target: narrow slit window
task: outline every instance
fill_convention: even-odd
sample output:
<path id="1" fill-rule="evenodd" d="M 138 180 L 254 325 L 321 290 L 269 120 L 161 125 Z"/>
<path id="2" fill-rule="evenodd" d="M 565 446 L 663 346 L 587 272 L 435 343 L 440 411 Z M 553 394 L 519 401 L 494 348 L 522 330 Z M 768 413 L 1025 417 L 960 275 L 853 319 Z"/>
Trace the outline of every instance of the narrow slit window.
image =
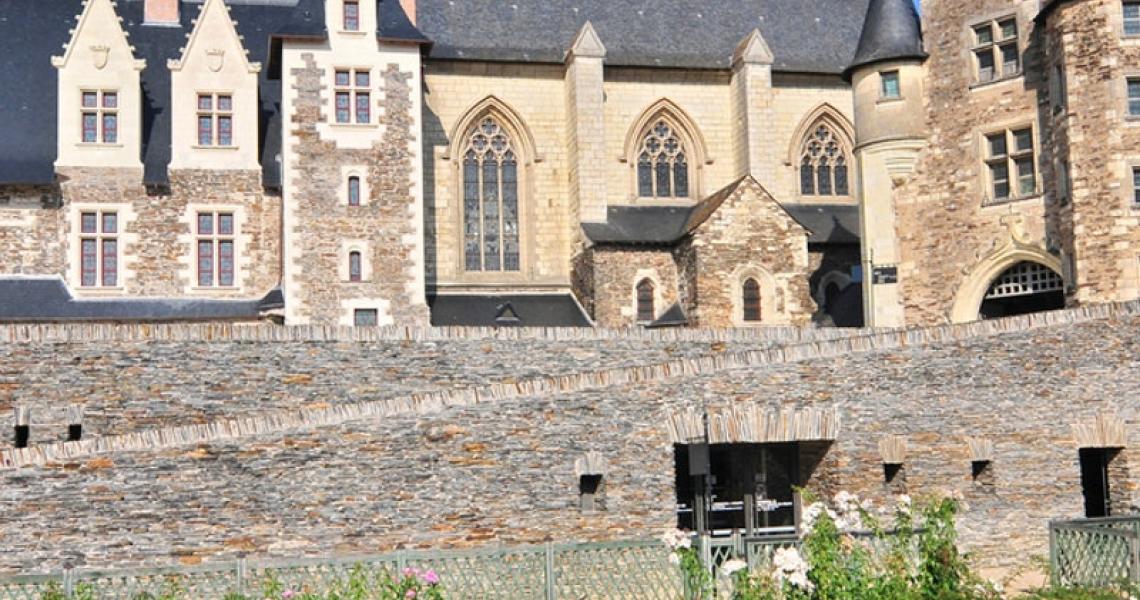
<path id="1" fill-rule="evenodd" d="M 360 282 L 363 280 L 362 269 L 362 254 L 358 251 L 353 251 L 349 253 L 349 282 Z"/>
<path id="2" fill-rule="evenodd" d="M 748 278 L 742 286 L 743 318 L 744 322 L 757 322 L 761 321 L 761 301 L 760 286 L 756 279 L 752 278 Z"/>
<path id="3" fill-rule="evenodd" d="M 643 323 L 652 322 L 655 318 L 656 314 L 655 309 L 655 287 L 652 281 L 648 279 L 644 279 L 636 286 L 636 299 L 637 321 Z"/>
<path id="4" fill-rule="evenodd" d="M 348 206 L 361 206 L 361 179 L 357 176 L 351 176 L 348 180 Z"/>

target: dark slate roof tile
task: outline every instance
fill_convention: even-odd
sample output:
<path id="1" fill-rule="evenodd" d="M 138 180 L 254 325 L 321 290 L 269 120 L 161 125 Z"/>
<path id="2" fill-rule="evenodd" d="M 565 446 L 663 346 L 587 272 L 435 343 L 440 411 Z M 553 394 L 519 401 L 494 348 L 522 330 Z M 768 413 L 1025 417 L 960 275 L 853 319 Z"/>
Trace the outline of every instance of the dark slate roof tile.
<path id="1" fill-rule="evenodd" d="M 526 327 L 591 327 L 592 323 L 574 298 L 568 294 L 447 295 L 429 296 L 428 301 L 431 311 L 431 325 L 441 327 L 457 326 L 468 327 L 521 326 Z"/>
<path id="2" fill-rule="evenodd" d="M 651 329 L 656 328 L 681 327 L 687 326 L 689 321 L 680 303 L 674 303 L 669 309 L 656 320 L 646 326 Z"/>
<path id="3" fill-rule="evenodd" d="M 435 44 L 430 57 L 444 59 L 561 63 L 574 37 L 588 19 L 593 24 L 607 50 L 608 65 L 728 69 L 736 45 L 754 29 L 759 29 L 775 55 L 775 71 L 839 74 L 852 62 L 869 0 L 718 0 L 714 2 L 692 2 L 684 0 L 566 0 L 505 2 L 501 0 L 418 0 L 418 25 Z"/>
<path id="4" fill-rule="evenodd" d="M 923 59 L 927 56 L 923 49 L 923 44 L 920 20 L 912 0 L 871 0 L 855 57 L 844 75 L 849 76 L 851 71 L 859 67 L 890 60 L 909 59 Z"/>

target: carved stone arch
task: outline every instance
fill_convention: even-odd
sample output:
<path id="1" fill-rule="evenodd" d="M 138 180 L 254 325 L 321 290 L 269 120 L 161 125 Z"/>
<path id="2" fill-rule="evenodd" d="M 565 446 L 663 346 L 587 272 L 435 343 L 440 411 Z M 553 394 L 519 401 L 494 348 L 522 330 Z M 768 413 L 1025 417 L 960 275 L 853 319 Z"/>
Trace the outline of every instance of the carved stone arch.
<path id="1" fill-rule="evenodd" d="M 638 155 L 645 137 L 658 122 L 665 121 L 679 137 L 689 158 L 690 172 L 688 198 L 699 199 L 704 196 L 702 184 L 703 167 L 714 163 L 709 155 L 706 141 L 695 120 L 685 111 L 669 99 L 662 98 L 645 109 L 628 130 L 620 160 L 630 166 L 630 189 L 631 197 L 638 197 L 637 176 Z"/>
<path id="2" fill-rule="evenodd" d="M 785 320 L 777 301 L 777 291 L 780 287 L 774 275 L 767 269 L 761 266 L 752 264 L 739 266 L 734 270 L 731 280 L 732 322 L 736 327 L 770 326 L 776 324 L 784 324 Z M 748 322 L 744 320 L 744 305 L 743 300 L 744 284 L 749 279 L 753 279 L 758 283 L 760 288 L 761 320 L 757 322 Z"/>
<path id="3" fill-rule="evenodd" d="M 524 165 L 528 167 L 534 163 L 542 162 L 543 158 L 539 153 L 533 134 L 519 113 L 505 102 L 492 95 L 485 98 L 471 107 L 456 123 L 449 136 L 450 142 L 447 151 L 443 158 L 450 161 L 453 157 L 461 157 L 467 142 L 467 136 L 484 118 L 491 117 L 504 127 L 517 143 L 519 149 L 524 155 Z"/>
<path id="4" fill-rule="evenodd" d="M 847 152 L 853 156 L 855 147 L 854 140 L 854 125 L 846 116 L 830 103 L 824 102 L 805 115 L 797 127 L 789 143 L 787 155 L 787 165 L 798 166 L 803 145 L 807 137 L 816 127 L 821 122 L 829 125 L 840 138 Z"/>
<path id="5" fill-rule="evenodd" d="M 1062 263 L 1059 258 L 1049 253 L 1043 248 L 1025 243 L 1012 237 L 1007 243 L 996 249 L 981 260 L 964 280 L 956 296 L 951 312 L 950 318 L 952 323 L 964 323 L 978 320 L 981 306 L 992 283 L 1007 270 L 1020 263 L 1027 262 L 1040 264 L 1059 274 L 1063 272 Z"/>

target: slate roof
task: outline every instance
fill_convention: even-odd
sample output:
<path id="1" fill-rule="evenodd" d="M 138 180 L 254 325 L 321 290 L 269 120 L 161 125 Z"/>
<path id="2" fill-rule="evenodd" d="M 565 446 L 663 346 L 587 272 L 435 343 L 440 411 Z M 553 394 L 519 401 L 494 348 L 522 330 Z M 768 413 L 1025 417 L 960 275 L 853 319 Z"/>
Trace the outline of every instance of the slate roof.
<path id="1" fill-rule="evenodd" d="M 858 67 L 890 60 L 907 59 L 924 59 L 928 56 L 923 50 L 923 45 L 920 20 L 912 0 L 871 0 L 868 8 L 865 22 L 855 57 L 844 75 L 849 76 L 851 71 Z"/>
<path id="2" fill-rule="evenodd" d="M 592 323 L 574 298 L 568 294 L 447 295 L 428 296 L 428 303 L 431 310 L 431 325 L 439 327 L 461 326 L 468 327 L 521 326 L 526 327 L 591 327 Z"/>
<path id="3" fill-rule="evenodd" d="M 60 277 L 31 278 L 10 277 L 0 279 L 0 322 L 96 321 L 105 322 L 137 322 L 219 320 L 251 321 L 259 319 L 263 312 L 284 307 L 284 298 L 280 290 L 273 290 L 263 298 L 246 300 L 132 298 L 76 299 Z"/>
<path id="4" fill-rule="evenodd" d="M 680 302 L 674 304 L 656 320 L 649 324 L 646 328 L 654 329 L 659 328 L 682 327 L 687 326 L 689 321 Z"/>
<path id="5" fill-rule="evenodd" d="M 5 85 L 0 86 L 0 112 L 6 124 L 5 136 L 0 137 L 0 184 L 52 184 L 57 147 L 58 72 L 50 63 L 51 56 L 60 55 L 83 8 L 83 0 L 0 0 L 0 73 L 4 73 Z M 281 83 L 270 65 L 271 51 L 280 48 L 280 37 L 325 38 L 323 0 L 225 0 L 252 61 L 264 65 L 259 77 L 260 109 L 259 114 L 260 154 L 265 186 L 280 186 L 281 174 L 277 158 L 281 149 Z M 142 150 L 146 184 L 168 183 L 167 167 L 171 157 L 171 75 L 166 61 L 180 58 L 194 19 L 198 17 L 202 0 L 183 0 L 180 27 L 143 25 L 144 0 L 119 0 L 117 10 L 137 57 L 147 60 L 147 67 L 141 74 L 143 94 L 143 129 Z M 426 44 L 426 38 L 413 27 L 396 0 L 378 0 L 382 11 L 378 36 L 384 39 Z"/>
<path id="6" fill-rule="evenodd" d="M 850 65 L 858 45 L 869 0 L 718 0 L 711 2 L 675 0 L 418 0 L 418 26 L 434 43 L 431 58 L 444 59 L 561 63 L 576 34 L 589 19 L 607 50 L 607 65 L 727 69 L 737 44 L 757 27 L 773 51 L 775 71 L 840 74 Z"/>

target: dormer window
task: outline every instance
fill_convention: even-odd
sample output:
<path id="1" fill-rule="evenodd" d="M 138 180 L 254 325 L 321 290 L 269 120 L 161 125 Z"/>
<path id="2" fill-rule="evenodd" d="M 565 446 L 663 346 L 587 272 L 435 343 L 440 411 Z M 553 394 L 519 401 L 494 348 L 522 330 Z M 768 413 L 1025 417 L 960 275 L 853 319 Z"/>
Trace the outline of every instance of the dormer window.
<path id="1" fill-rule="evenodd" d="M 115 144 L 118 140 L 118 94 L 114 91 L 83 91 L 82 96 L 82 143 L 93 143 Z"/>
<path id="2" fill-rule="evenodd" d="M 360 31 L 360 25 L 359 4 L 358 0 L 344 0 L 343 5 L 343 23 L 345 31 Z"/>
<path id="3" fill-rule="evenodd" d="M 198 145 L 203 146 L 216 146 L 227 147 L 233 145 L 233 101 L 231 95 L 211 94 L 198 94 Z"/>

